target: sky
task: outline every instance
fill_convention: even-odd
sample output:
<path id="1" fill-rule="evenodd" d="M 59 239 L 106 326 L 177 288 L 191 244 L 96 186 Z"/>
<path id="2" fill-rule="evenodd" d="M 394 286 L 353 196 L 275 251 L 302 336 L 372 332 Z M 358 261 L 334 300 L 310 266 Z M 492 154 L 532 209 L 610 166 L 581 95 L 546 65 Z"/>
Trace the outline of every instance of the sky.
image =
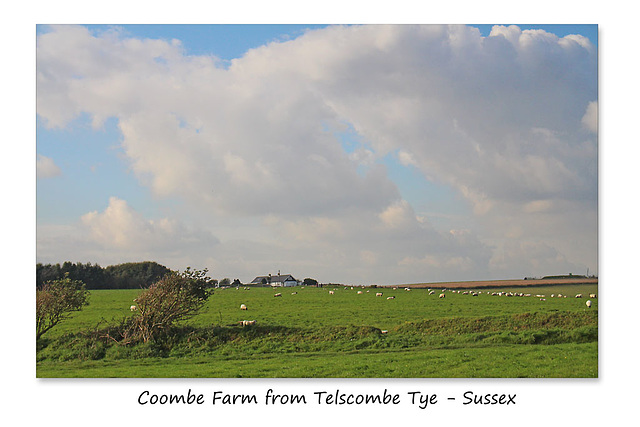
<path id="1" fill-rule="evenodd" d="M 547 275 L 598 273 L 598 131 L 597 26 L 593 25 L 396 25 L 309 26 L 297 25 L 41 25 L 37 26 L 36 169 L 36 262 L 93 262 L 104 266 L 126 262 L 152 260 L 174 269 L 207 268 L 212 277 L 251 281 L 254 277 L 280 271 L 298 278 L 349 284 L 385 284 L 536 277 Z"/>

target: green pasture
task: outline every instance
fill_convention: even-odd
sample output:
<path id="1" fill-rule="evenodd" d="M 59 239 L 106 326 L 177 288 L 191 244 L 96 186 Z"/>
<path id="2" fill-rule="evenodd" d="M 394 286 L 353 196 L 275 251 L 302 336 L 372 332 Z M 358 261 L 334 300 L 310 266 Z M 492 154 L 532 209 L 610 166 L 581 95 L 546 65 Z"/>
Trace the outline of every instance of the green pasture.
<path id="1" fill-rule="evenodd" d="M 538 288 L 481 289 L 478 297 L 447 291 L 445 298 L 437 298 L 443 289 L 434 288 L 433 296 L 426 289 L 356 288 L 337 286 L 325 288 L 301 287 L 273 290 L 269 288 L 230 288 L 216 290 L 200 313 L 182 325 L 178 339 L 169 343 L 139 345 L 132 348 L 88 341 L 82 337 L 134 315 L 129 308 L 139 291 L 125 290 L 91 291 L 90 305 L 47 333 L 37 349 L 37 377 L 419 377 L 597 377 L 597 298 L 593 298 L 590 310 L 585 304 L 590 293 L 597 293 L 597 285 L 564 285 Z M 529 297 L 489 295 L 498 291 L 533 294 Z M 242 320 L 257 320 L 257 326 L 242 328 L 236 324 Z M 567 298 L 550 297 L 559 293 Z M 576 293 L 582 293 L 584 298 L 575 298 Z M 243 303 L 249 310 L 239 310 Z"/>

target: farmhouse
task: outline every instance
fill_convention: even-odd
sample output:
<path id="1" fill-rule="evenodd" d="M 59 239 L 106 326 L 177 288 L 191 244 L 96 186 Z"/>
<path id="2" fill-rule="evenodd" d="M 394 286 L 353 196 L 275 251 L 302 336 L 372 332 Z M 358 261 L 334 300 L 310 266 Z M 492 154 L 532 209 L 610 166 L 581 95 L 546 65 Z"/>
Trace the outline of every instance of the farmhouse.
<path id="1" fill-rule="evenodd" d="M 278 275 L 258 276 L 250 282 L 252 284 L 265 285 L 275 287 L 282 287 L 280 286 L 288 287 L 297 286 L 301 283 L 291 275 L 287 274 L 281 275 L 278 271 Z"/>

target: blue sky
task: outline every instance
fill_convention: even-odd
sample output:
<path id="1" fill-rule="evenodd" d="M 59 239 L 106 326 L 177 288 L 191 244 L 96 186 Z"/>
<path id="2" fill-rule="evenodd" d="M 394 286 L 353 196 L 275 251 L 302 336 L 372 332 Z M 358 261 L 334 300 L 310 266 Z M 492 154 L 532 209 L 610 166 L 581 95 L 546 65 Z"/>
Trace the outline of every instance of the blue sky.
<path id="1" fill-rule="evenodd" d="M 144 38 L 156 38 L 168 40 L 177 39 L 181 41 L 188 54 L 195 55 L 208 55 L 213 54 L 224 60 L 229 60 L 240 57 L 248 50 L 273 41 L 281 41 L 298 37 L 308 30 L 322 28 L 328 26 L 317 24 L 312 25 L 296 24 L 281 25 L 265 24 L 222 24 L 218 25 L 192 24 L 154 25 L 142 24 L 118 25 L 128 36 Z M 596 47 L 598 40 L 598 24 L 570 25 L 558 24 L 538 25 L 516 24 L 522 29 L 543 30 L 561 37 L 571 34 L 579 34 L 588 38 Z M 494 24 L 471 24 L 469 25 L 478 28 L 483 36 L 488 36 Z M 99 25 L 87 25 L 87 28 L 97 31 L 104 31 L 115 26 L 103 24 Z M 37 32 L 45 31 L 46 26 L 40 25 Z M 507 22 L 499 25 L 512 25 Z"/>
<path id="2" fill-rule="evenodd" d="M 503 278 L 597 271 L 597 150 L 595 130 L 597 25 L 558 25 L 501 27 L 489 38 L 492 26 L 480 25 L 483 46 L 469 27 L 397 26 L 336 27 L 295 25 L 130 25 L 38 28 L 38 96 L 37 147 L 39 174 L 37 186 L 38 262 L 97 262 L 104 265 L 152 258 L 172 268 L 205 267 L 220 276 L 244 279 L 278 270 L 326 281 L 383 283 Z M 433 41 L 444 42 L 450 52 L 432 50 Z M 575 41 L 568 34 L 587 36 L 591 44 Z M 544 30 L 533 37 L 528 29 Z M 582 235 L 572 245 L 570 235 Z"/>

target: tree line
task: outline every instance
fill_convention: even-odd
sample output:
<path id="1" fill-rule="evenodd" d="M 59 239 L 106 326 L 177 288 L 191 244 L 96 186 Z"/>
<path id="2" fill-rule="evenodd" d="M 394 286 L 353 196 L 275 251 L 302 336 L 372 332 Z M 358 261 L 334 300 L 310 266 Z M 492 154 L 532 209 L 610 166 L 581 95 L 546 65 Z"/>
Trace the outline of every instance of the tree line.
<path id="1" fill-rule="evenodd" d="M 87 263 L 73 263 L 68 261 L 61 264 L 36 264 L 36 287 L 41 288 L 45 283 L 64 279 L 67 276 L 70 280 L 81 281 L 85 285 L 87 290 L 110 289 L 134 289 L 147 288 L 172 271 L 168 268 L 153 261 L 123 263 L 104 268 L 97 264 Z"/>

